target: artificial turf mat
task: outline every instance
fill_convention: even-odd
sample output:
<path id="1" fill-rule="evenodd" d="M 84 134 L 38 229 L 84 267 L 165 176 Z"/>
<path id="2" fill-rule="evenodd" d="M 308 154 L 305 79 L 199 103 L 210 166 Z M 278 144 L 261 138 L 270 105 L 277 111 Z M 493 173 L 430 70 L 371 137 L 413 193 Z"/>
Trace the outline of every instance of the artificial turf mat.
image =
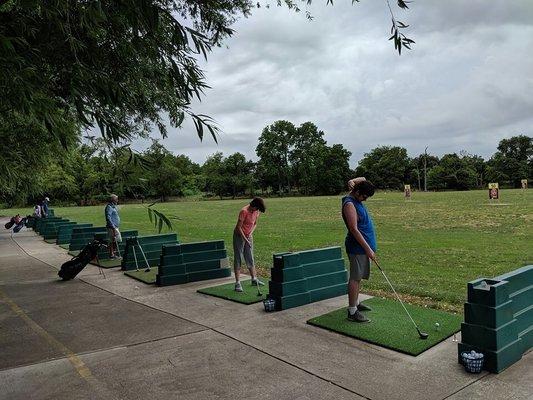
<path id="1" fill-rule="evenodd" d="M 64 249 L 68 250 L 70 246 L 69 244 L 60 244 L 59 246 Z"/>
<path id="2" fill-rule="evenodd" d="M 265 299 L 269 291 L 268 286 L 261 286 L 260 289 L 263 296 L 258 296 L 257 286 L 251 286 L 251 280 L 241 281 L 243 292 L 235 292 L 234 288 L 235 282 L 216 286 L 204 288 L 197 290 L 197 292 L 245 304 L 251 304 L 259 302 Z"/>
<path id="3" fill-rule="evenodd" d="M 137 280 L 147 284 L 155 284 L 158 271 L 158 267 L 151 267 L 150 271 L 146 272 L 143 268 L 138 271 L 136 270 L 132 270 L 124 272 L 124 274 Z"/>
<path id="4" fill-rule="evenodd" d="M 416 356 L 442 341 L 459 330 L 463 317 L 459 315 L 422 307 L 404 304 L 422 332 L 428 333 L 429 337 L 425 340 L 420 339 L 414 326 L 398 301 L 379 298 L 373 298 L 363 302 L 373 309 L 363 314 L 372 321 L 368 323 L 358 323 L 347 320 L 347 307 L 307 320 L 309 324 L 324 328 L 344 335 L 352 337 L 404 353 Z M 440 325 L 437 330 L 436 323 Z"/>
<path id="5" fill-rule="evenodd" d="M 49 244 L 55 244 L 57 240 L 55 239 L 46 239 L 45 242 Z"/>
<path id="6" fill-rule="evenodd" d="M 69 251 L 68 254 L 72 256 L 76 256 L 82 251 L 78 250 L 73 250 L 75 251 Z"/>
<path id="7" fill-rule="evenodd" d="M 102 268 L 111 268 L 120 267 L 121 265 L 121 258 L 118 258 L 114 259 L 101 259 L 97 261 L 98 260 L 93 260 L 92 264 L 98 266 Z"/>

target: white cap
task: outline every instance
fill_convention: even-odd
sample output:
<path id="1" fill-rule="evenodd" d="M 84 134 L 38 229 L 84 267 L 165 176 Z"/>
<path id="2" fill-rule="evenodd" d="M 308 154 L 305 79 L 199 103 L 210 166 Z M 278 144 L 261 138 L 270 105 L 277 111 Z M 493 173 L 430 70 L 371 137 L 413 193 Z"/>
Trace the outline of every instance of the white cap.
<path id="1" fill-rule="evenodd" d="M 51 200 L 47 197 L 45 197 L 45 200 L 47 201 Z"/>

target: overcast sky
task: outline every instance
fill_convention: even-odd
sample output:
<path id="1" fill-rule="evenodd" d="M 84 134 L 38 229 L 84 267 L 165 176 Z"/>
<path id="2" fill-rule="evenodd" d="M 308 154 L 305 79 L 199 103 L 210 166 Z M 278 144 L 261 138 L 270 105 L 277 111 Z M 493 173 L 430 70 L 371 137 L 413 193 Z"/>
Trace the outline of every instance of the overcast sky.
<path id="1" fill-rule="evenodd" d="M 411 156 L 419 155 L 427 145 L 431 154 L 439 155 L 464 150 L 489 158 L 501 139 L 519 134 L 533 135 L 533 1 L 483 0 L 428 0 L 413 2 L 409 11 L 396 10 L 397 18 L 411 26 L 406 33 L 417 42 L 412 49 L 399 56 L 389 40 L 390 18 L 385 0 L 363 0 L 352 7 L 351 0 L 335 0 L 335 6 L 325 6 L 326 0 L 314 0 L 310 11 L 314 17 L 312 21 L 283 7 L 255 10 L 251 17 L 241 19 L 234 25 L 235 35 L 226 41 L 226 47 L 216 49 L 203 66 L 210 89 L 201 103 L 194 105 L 194 111 L 212 116 L 222 129 L 218 145 L 209 137 L 200 143 L 191 126 L 186 124 L 182 130 L 171 130 L 169 138 L 162 143 L 175 153 L 186 154 L 194 161 L 203 163 L 208 155 L 220 150 L 226 155 L 239 151 L 256 161 L 255 148 L 262 129 L 276 120 L 285 119 L 298 125 L 307 121 L 313 122 L 322 130 L 329 145 L 341 143 L 352 153 L 351 166 L 355 166 L 364 153 L 379 145 L 397 145 L 405 147 Z M 147 143 L 137 142 L 136 147 L 141 149 Z"/>

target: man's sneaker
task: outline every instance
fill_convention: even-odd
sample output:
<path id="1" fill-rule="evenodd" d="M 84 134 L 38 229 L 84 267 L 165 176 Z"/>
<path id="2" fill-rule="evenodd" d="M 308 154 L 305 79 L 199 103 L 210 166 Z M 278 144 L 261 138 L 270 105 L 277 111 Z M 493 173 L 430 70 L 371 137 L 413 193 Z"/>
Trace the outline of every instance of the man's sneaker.
<path id="1" fill-rule="evenodd" d="M 354 314 L 350 314 L 349 310 L 347 311 L 348 315 L 347 318 L 349 321 L 362 323 L 369 322 L 370 322 L 370 319 L 366 318 L 360 311 L 356 310 Z"/>
<path id="2" fill-rule="evenodd" d="M 357 307 L 358 311 L 372 311 L 372 309 L 366 305 L 362 304 L 364 303 L 359 303 L 359 305 Z"/>
<path id="3" fill-rule="evenodd" d="M 251 285 L 254 286 L 263 286 L 265 285 L 264 282 L 263 282 L 258 279 L 255 279 L 251 281 Z"/>
<path id="4" fill-rule="evenodd" d="M 238 283 L 235 283 L 235 288 L 233 289 L 237 292 L 243 292 L 243 289 L 240 282 L 236 282 Z"/>

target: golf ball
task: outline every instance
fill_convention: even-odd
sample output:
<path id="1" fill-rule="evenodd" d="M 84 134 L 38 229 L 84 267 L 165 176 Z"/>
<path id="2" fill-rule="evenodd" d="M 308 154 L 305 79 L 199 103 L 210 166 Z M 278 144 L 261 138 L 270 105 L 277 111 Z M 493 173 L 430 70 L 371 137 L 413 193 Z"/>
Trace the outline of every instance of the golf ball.
<path id="1" fill-rule="evenodd" d="M 435 324 L 435 329 L 437 332 L 440 328 L 440 325 L 437 321 Z"/>

